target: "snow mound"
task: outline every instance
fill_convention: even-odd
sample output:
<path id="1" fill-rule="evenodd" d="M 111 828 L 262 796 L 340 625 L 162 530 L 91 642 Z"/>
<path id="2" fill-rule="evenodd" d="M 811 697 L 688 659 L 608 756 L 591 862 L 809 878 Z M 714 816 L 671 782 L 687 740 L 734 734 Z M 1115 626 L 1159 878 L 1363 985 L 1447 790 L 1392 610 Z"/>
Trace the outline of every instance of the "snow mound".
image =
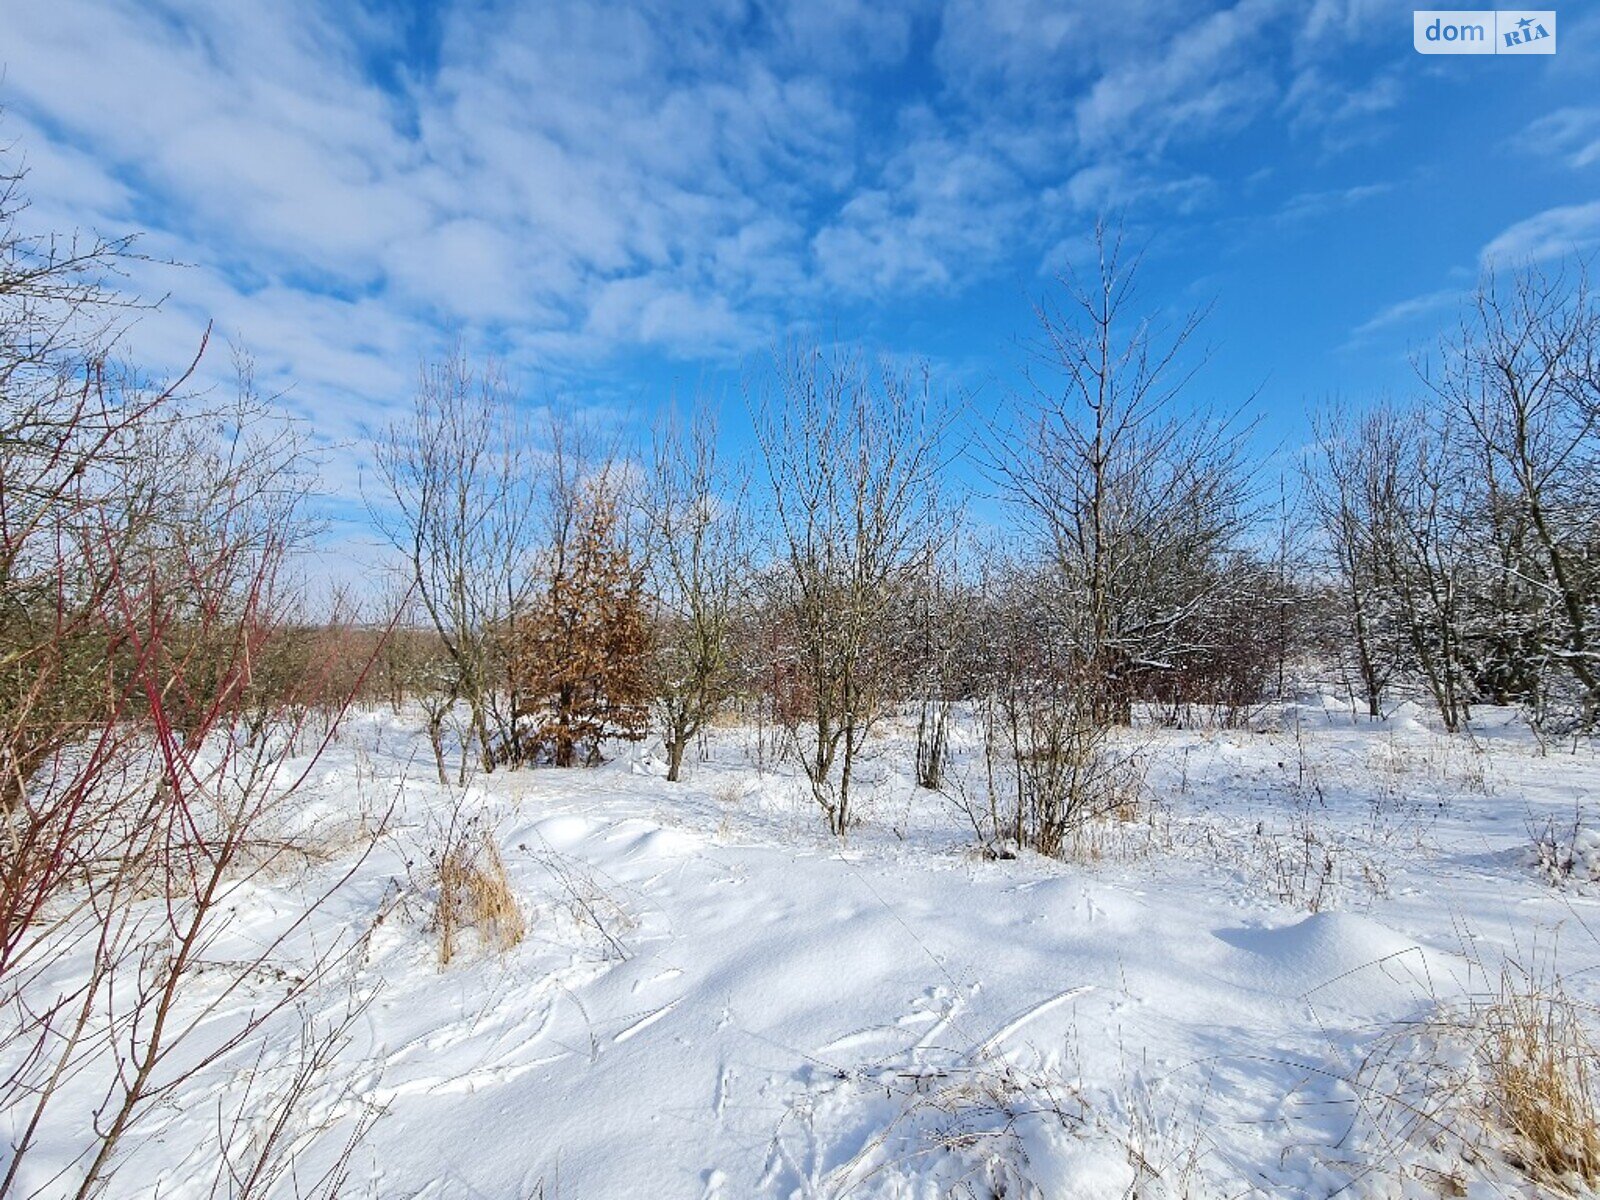
<path id="1" fill-rule="evenodd" d="M 624 861 L 658 858 L 676 858 L 695 853 L 703 846 L 702 840 L 684 829 L 665 827 L 643 820 L 626 820 L 617 824 L 606 840 L 618 849 L 615 855 Z"/>
<path id="2" fill-rule="evenodd" d="M 533 827 L 534 838 L 541 839 L 553 849 L 561 850 L 568 849 L 588 839 L 594 832 L 603 827 L 600 821 L 573 814 L 563 814 L 539 820 Z"/>
<path id="3" fill-rule="evenodd" d="M 1343 912 L 1322 912 L 1285 926 L 1218 930 L 1216 936 L 1239 951 L 1232 964 L 1246 985 L 1282 996 L 1302 998 L 1317 1008 L 1368 1009 L 1377 1004 L 1387 1009 L 1407 1009 L 1436 1000 L 1439 988 L 1449 985 L 1458 975 L 1448 956 L 1424 948 L 1414 940 L 1370 918 Z"/>

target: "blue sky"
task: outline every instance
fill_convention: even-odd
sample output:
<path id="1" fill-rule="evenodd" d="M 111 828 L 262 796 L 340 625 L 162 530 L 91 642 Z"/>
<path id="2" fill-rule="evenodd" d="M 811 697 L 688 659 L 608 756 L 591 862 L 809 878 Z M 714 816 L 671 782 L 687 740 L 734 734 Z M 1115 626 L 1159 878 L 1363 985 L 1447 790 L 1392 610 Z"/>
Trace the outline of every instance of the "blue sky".
<path id="1" fill-rule="evenodd" d="M 698 385 L 736 398 L 740 376 L 786 336 L 839 336 L 931 365 L 936 377 L 989 405 L 1014 384 L 1031 303 L 1080 252 L 1097 212 L 1116 211 L 1147 254 L 1143 293 L 1152 311 L 1216 302 L 1205 336 L 1215 351 L 1195 395 L 1226 407 L 1258 389 L 1265 443 L 1292 450 L 1305 439 L 1307 406 L 1332 393 L 1355 399 L 1410 390 L 1409 355 L 1445 326 L 1482 264 L 1600 247 L 1600 11 L 1589 4 L 1558 9 L 1560 52 L 1548 57 L 1421 57 L 1412 50 L 1411 7 L 1374 0 L 1132 0 L 1122 3 L 819 0 L 790 6 L 734 0 L 649 4 L 172 3 L 159 0 L 0 0 L 0 133 L 29 164 L 33 227 L 143 233 L 144 252 L 185 265 L 136 264 L 128 286 L 168 300 L 129 334 L 132 351 L 155 365 L 186 359 L 206 319 L 253 350 L 263 377 L 335 447 L 329 487 L 353 497 L 363 437 L 405 405 L 419 357 L 453 341 L 502 355 L 530 399 L 601 408 L 633 420 Z"/>

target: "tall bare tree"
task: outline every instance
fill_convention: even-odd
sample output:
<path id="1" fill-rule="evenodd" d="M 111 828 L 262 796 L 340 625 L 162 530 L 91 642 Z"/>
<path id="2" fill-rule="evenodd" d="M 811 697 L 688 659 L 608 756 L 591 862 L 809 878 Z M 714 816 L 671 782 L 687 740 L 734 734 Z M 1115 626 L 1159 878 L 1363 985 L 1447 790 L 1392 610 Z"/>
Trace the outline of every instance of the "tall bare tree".
<path id="1" fill-rule="evenodd" d="M 1018 426 L 1001 436 L 992 462 L 999 481 L 1038 537 L 1060 576 L 1060 590 L 1076 622 L 1075 642 L 1085 678 L 1094 678 L 1096 720 L 1128 724 L 1133 699 L 1148 677 L 1174 668 L 1193 648 L 1186 643 L 1186 626 L 1228 578 L 1215 567 L 1234 545 L 1249 519 L 1249 478 L 1243 466 L 1244 426 L 1189 405 L 1189 388 L 1198 366 L 1192 345 L 1205 313 L 1192 312 L 1167 331 L 1136 311 L 1139 257 L 1126 249 L 1121 232 L 1101 223 L 1096 229 L 1097 264 L 1090 278 L 1064 278 L 1065 303 L 1041 302 L 1036 311 L 1040 335 Z"/>
<path id="2" fill-rule="evenodd" d="M 750 569 L 744 482 L 729 479 L 718 461 L 717 430 L 709 409 L 699 407 L 686 428 L 670 418 L 656 430 L 644 496 L 644 513 L 650 541 L 650 582 L 655 611 L 655 692 L 667 757 L 669 781 L 679 781 L 686 749 L 730 696 L 737 680 L 732 641 L 738 609 L 748 588 Z"/>
<path id="3" fill-rule="evenodd" d="M 755 405 L 759 441 L 770 487 L 775 562 L 766 579 L 779 627 L 790 693 L 777 707 L 787 719 L 797 755 L 830 831 L 843 836 L 852 821 L 851 790 L 861 749 L 872 726 L 889 710 L 902 665 L 894 648 L 913 586 L 949 532 L 937 488 L 950 412 L 932 396 L 927 376 L 910 377 L 886 365 L 872 373 L 857 354 L 792 347 L 777 363 L 777 386 Z"/>
<path id="4" fill-rule="evenodd" d="M 383 493 L 371 503 L 375 522 L 402 555 L 425 611 L 444 644 L 455 675 L 451 689 L 465 703 L 479 763 L 488 771 L 516 735 L 516 698 L 510 695 L 500 651 L 506 629 L 527 606 L 537 578 L 539 517 L 544 510 L 531 431 L 500 371 L 492 365 L 474 369 L 459 352 L 422 368 L 409 419 L 390 426 L 375 455 Z"/>
<path id="5" fill-rule="evenodd" d="M 1348 629 L 1351 663 L 1370 718 L 1379 718 L 1389 684 L 1407 660 L 1402 647 L 1400 618 L 1395 610 L 1392 581 L 1387 574 L 1385 540 L 1393 524 L 1402 450 L 1408 440 L 1400 435 L 1405 418 L 1385 405 L 1355 417 L 1342 410 L 1332 410 L 1316 417 L 1317 457 L 1306 468 L 1307 489 L 1339 589 L 1341 606 Z"/>

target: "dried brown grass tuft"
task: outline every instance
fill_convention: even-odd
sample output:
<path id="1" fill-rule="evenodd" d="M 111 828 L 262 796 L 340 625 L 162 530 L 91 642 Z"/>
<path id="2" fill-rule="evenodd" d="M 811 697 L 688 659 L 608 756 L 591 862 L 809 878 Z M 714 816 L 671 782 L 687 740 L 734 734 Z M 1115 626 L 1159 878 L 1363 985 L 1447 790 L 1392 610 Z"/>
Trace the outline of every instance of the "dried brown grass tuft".
<path id="1" fill-rule="evenodd" d="M 1590 1187 L 1600 1184 L 1600 1108 L 1596 1092 L 1596 1048 L 1587 1031 L 1580 1008 L 1553 983 L 1542 986 L 1509 970 L 1503 973 L 1499 994 L 1480 1011 L 1481 1045 L 1492 1115 L 1512 1137 L 1509 1155 L 1516 1166 L 1539 1183 L 1565 1187 L 1576 1181 Z"/>
<path id="2" fill-rule="evenodd" d="M 493 840 L 487 836 L 456 843 L 438 856 L 438 892 L 436 922 L 440 938 L 439 951 L 441 965 L 448 965 L 459 952 L 462 932 L 474 931 L 482 948 L 502 954 L 518 945 L 526 936 L 526 921 L 511 886 L 501 855 Z"/>
<path id="3" fill-rule="evenodd" d="M 1509 1171 L 1532 1183 L 1543 1196 L 1589 1196 L 1600 1183 L 1600 1100 L 1596 1091 L 1596 1047 L 1590 1033 L 1593 1009 L 1568 997 L 1553 972 L 1532 972 L 1510 963 L 1501 969 L 1498 982 L 1461 1005 L 1445 1007 L 1433 1020 L 1399 1029 L 1379 1041 L 1354 1081 L 1366 1107 L 1372 1136 L 1367 1155 L 1374 1168 L 1411 1177 L 1453 1181 L 1440 1194 L 1467 1195 L 1473 1178 L 1500 1194 L 1521 1194 L 1521 1189 L 1505 1190 Z"/>

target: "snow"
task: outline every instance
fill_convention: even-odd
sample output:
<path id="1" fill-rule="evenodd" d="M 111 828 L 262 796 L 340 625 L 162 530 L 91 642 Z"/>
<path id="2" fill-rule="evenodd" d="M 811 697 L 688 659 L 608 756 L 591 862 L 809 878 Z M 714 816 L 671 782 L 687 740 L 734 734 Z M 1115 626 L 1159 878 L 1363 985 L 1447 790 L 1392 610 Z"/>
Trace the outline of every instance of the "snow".
<path id="1" fill-rule="evenodd" d="M 219 1107 L 259 1054 L 265 1070 L 287 1069 L 302 1031 L 356 1015 L 311 1107 L 302 1173 L 313 1177 L 337 1156 L 362 1112 L 381 1111 L 350 1162 L 349 1196 L 771 1197 L 1432 1195 L 1427 1174 L 1450 1156 L 1387 1136 L 1362 1098 L 1363 1063 L 1404 1029 L 1491 985 L 1504 961 L 1549 964 L 1575 998 L 1600 1002 L 1600 894 L 1577 869 L 1555 883 L 1535 860 L 1539 830 L 1576 828 L 1579 854 L 1600 857 L 1582 814 L 1600 797 L 1600 763 L 1591 747 L 1541 747 L 1510 714 L 1489 713 L 1470 738 L 1443 736 L 1415 709 L 1372 723 L 1330 698 L 1265 713 L 1261 730 L 1135 730 L 1153 803 L 1147 818 L 1105 828 L 1078 859 L 988 859 L 974 852 L 969 828 L 948 800 L 910 786 L 908 727 L 891 725 L 871 748 L 862 824 L 843 845 L 828 837 L 802 786 L 785 767 L 758 763 L 753 730 L 718 729 L 683 785 L 667 784 L 651 745 L 624 746 L 600 769 L 481 775 L 464 791 L 438 786 L 416 721 L 384 711 L 356 714 L 313 773 L 284 826 L 325 840 L 328 860 L 241 886 L 227 942 L 263 945 L 357 861 L 352 830 L 393 808 L 377 847 L 283 950 L 286 970 L 341 939 L 353 950 L 303 1010 L 279 1014 L 258 1041 L 204 1074 L 185 1104 L 151 1111 L 117 1172 L 112 1195 L 208 1196 Z M 475 951 L 441 968 L 429 920 L 426 851 L 457 803 L 492 828 L 530 927 L 526 942 L 502 956 Z M 70 1158 L 91 1091 L 84 1079 L 30 1169 L 36 1187 Z M 1508 1165 L 1491 1159 L 1467 1167 L 1469 1195 L 1535 1195 Z M 243 1019 L 250 995 L 209 1020 Z"/>

